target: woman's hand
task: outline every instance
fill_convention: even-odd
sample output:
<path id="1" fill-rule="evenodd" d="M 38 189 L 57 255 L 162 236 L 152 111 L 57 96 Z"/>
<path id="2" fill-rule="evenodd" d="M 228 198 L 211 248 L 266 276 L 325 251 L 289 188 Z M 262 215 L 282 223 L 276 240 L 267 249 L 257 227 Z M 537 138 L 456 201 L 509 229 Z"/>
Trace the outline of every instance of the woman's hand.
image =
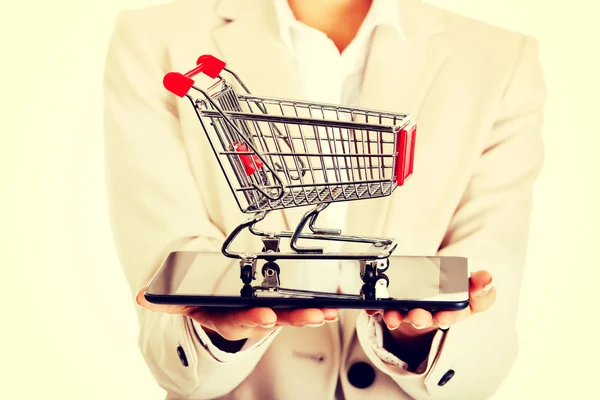
<path id="1" fill-rule="evenodd" d="M 173 305 L 161 305 L 148 302 L 144 297 L 145 287 L 138 292 L 136 299 L 137 304 L 144 308 L 154 312 L 185 315 L 191 318 L 207 330 L 207 334 L 216 333 L 228 341 L 235 341 L 252 338 L 261 338 L 266 336 L 279 326 L 312 327 L 320 326 L 327 322 L 337 321 L 337 309 L 319 309 L 275 310 L 268 308 L 238 309 L 229 309 L 205 307 L 197 307 Z"/>
<path id="2" fill-rule="evenodd" d="M 410 360 L 422 361 L 428 354 L 433 336 L 433 332 L 441 328 L 447 328 L 474 314 L 486 311 L 495 302 L 496 292 L 492 282 L 492 275 L 486 271 L 478 271 L 471 274 L 469 281 L 469 293 L 470 305 L 464 309 L 457 311 L 444 311 L 432 314 L 422 309 L 414 309 L 405 314 L 395 310 L 381 311 L 367 311 L 371 315 L 381 313 L 393 341 L 390 350 L 402 359 L 410 363 Z"/>
<path id="3" fill-rule="evenodd" d="M 462 310 L 456 311 L 445 311 L 439 312 L 434 315 L 422 309 L 414 309 L 410 311 L 405 315 L 397 311 L 390 310 L 383 313 L 383 319 L 390 331 L 394 331 L 402 327 L 403 331 L 414 334 L 422 333 L 440 328 L 447 328 L 473 314 L 485 311 L 495 302 L 496 293 L 492 283 L 492 277 L 490 273 L 486 271 L 478 271 L 471 274 L 469 281 L 469 296 L 470 302 L 469 306 Z"/>

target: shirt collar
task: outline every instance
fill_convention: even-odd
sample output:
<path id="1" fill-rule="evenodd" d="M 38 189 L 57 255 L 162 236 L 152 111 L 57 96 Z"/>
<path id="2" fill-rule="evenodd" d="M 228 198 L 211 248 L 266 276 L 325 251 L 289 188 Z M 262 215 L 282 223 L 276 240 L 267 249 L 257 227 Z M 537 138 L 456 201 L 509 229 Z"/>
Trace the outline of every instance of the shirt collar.
<path id="1" fill-rule="evenodd" d="M 404 37 L 399 14 L 398 5 L 396 0 L 373 0 L 372 4 L 357 34 L 358 39 L 361 35 L 370 34 L 378 25 L 387 25 L 393 28 L 401 39 Z M 307 27 L 295 18 L 287 0 L 274 0 L 275 10 L 279 28 L 280 35 L 285 44 L 293 51 L 294 47 L 291 30 L 295 27 Z"/>

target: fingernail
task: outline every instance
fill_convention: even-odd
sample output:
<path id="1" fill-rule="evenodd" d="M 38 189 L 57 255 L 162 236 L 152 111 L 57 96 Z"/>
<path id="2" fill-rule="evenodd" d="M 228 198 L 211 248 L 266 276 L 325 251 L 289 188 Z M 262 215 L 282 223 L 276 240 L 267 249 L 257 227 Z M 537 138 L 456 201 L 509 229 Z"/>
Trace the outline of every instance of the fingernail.
<path id="1" fill-rule="evenodd" d="M 262 329 L 263 328 L 268 329 L 273 328 L 276 324 L 276 322 L 272 322 L 274 323 L 264 325 L 260 325 Z"/>
<path id="2" fill-rule="evenodd" d="M 443 330 L 447 330 L 451 327 L 447 325 L 438 324 L 438 327 Z"/>
<path id="3" fill-rule="evenodd" d="M 484 287 L 480 292 L 479 295 L 481 295 L 485 294 L 491 290 L 494 287 L 493 282 L 492 280 L 491 282 Z"/>
<path id="4" fill-rule="evenodd" d="M 412 323 L 411 324 L 415 329 L 420 330 L 424 329 L 430 326 L 431 326 L 431 321 L 429 324 L 423 325 L 416 325 Z"/>
<path id="5" fill-rule="evenodd" d="M 325 321 L 320 322 L 322 323 L 316 324 L 305 324 L 306 327 L 314 328 L 323 326 L 325 323 Z"/>
<path id="6" fill-rule="evenodd" d="M 334 319 L 328 319 L 324 321 L 328 323 L 333 323 L 338 321 L 339 319 L 340 318 L 336 316 Z"/>
<path id="7" fill-rule="evenodd" d="M 401 324 L 399 324 L 395 326 L 391 326 L 387 324 L 386 325 L 388 329 L 388 330 L 392 331 L 398 329 L 400 325 Z"/>

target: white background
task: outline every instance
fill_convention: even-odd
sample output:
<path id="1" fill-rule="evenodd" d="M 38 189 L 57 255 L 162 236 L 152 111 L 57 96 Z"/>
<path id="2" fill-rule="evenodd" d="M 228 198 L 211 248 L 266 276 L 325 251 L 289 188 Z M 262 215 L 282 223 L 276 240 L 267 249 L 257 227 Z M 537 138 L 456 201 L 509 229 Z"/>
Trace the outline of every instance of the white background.
<path id="1" fill-rule="evenodd" d="M 1 245 L 4 260 L 0 283 L 2 312 L 0 335 L 0 398 L 125 399 L 159 399 L 164 396 L 151 377 L 137 349 L 137 326 L 129 292 L 112 246 L 104 195 L 101 81 L 106 47 L 115 16 L 122 9 L 159 3 L 154 0 L 62 0 L 46 1 L 0 0 L 0 111 L 2 195 L 1 200 Z M 544 133 L 548 160 L 535 190 L 535 208 L 523 300 L 519 320 L 521 351 L 514 371 L 493 399 L 588 398 L 597 391 L 598 319 L 596 309 L 600 263 L 597 255 L 599 216 L 598 105 L 600 63 L 598 55 L 600 33 L 597 3 L 592 0 L 549 1 L 535 0 L 431 0 L 435 4 L 537 37 L 541 43 L 541 55 L 549 91 Z"/>

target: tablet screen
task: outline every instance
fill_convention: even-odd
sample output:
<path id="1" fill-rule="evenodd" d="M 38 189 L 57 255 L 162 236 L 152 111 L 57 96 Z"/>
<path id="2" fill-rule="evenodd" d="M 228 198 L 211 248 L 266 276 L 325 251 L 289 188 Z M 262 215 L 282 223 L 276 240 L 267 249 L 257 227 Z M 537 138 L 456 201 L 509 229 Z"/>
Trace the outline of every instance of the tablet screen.
<path id="1" fill-rule="evenodd" d="M 227 258 L 220 253 L 190 252 L 173 252 L 165 261 L 153 280 L 147 292 L 152 295 L 171 296 L 218 296 L 239 297 L 243 284 L 240 278 L 239 260 Z M 399 300 L 434 301 L 463 301 L 468 299 L 468 267 L 466 259 L 458 257 L 435 257 L 391 256 L 389 269 L 384 273 L 389 279 L 387 293 L 390 299 Z M 363 283 L 360 274 L 360 261 L 312 260 L 279 260 L 275 262 L 280 266 L 280 287 L 300 291 L 357 295 Z M 260 286 L 264 278 L 260 269 L 267 261 L 257 260 L 257 275 L 251 285 Z M 277 294 L 281 297 L 291 295 Z"/>

